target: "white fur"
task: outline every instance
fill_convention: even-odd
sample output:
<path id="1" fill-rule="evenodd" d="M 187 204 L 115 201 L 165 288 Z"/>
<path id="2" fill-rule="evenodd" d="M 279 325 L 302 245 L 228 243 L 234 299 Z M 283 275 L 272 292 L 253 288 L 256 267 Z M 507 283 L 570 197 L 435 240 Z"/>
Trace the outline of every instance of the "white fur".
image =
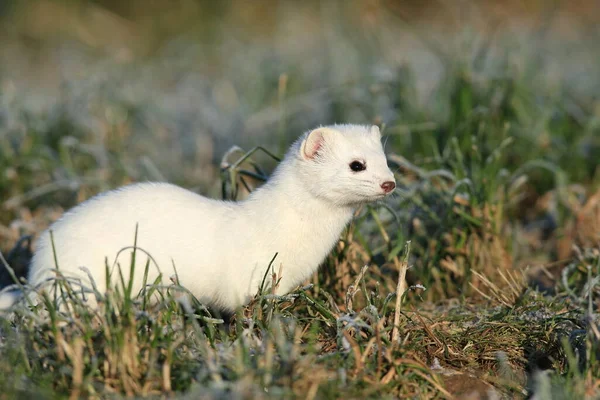
<path id="1" fill-rule="evenodd" d="M 312 275 L 334 246 L 358 205 L 385 198 L 381 183 L 395 180 L 386 163 L 378 128 L 353 125 L 336 125 L 316 129 L 303 135 L 290 149 L 267 183 L 253 192 L 248 199 L 241 202 L 226 202 L 206 198 L 174 185 L 163 183 L 134 184 L 96 196 L 72 209 L 50 227 L 59 268 L 64 275 L 77 277 L 88 283 L 86 275 L 79 267 L 86 266 L 100 291 L 105 291 L 105 258 L 112 267 L 116 259 L 121 266 L 126 280 L 129 275 L 131 249 L 124 251 L 115 259 L 120 249 L 133 245 L 135 229 L 138 223 L 137 246 L 150 254 L 156 263 L 151 263 L 148 283 L 152 283 L 161 270 L 165 284 L 176 268 L 180 283 L 205 304 L 231 311 L 245 303 L 256 294 L 271 259 L 278 252 L 274 265 L 276 273 L 282 265 L 282 277 L 278 293 L 285 294 Z M 29 272 L 29 284 L 38 286 L 54 275 L 55 260 L 48 230 L 41 235 Z M 138 250 L 134 275 L 134 293 L 140 292 L 147 256 Z M 348 165 L 355 160 L 366 161 L 367 170 L 359 172 L 352 172 Z"/>

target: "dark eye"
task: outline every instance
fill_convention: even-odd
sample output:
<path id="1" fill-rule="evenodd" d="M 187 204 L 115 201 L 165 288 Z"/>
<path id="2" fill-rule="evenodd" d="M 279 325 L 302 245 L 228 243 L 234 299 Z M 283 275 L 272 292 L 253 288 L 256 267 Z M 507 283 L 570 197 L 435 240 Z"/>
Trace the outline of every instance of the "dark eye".
<path id="1" fill-rule="evenodd" d="M 358 161 L 354 161 L 349 164 L 351 170 L 355 172 L 359 172 L 365 170 L 366 168 L 366 167 L 365 163 Z"/>

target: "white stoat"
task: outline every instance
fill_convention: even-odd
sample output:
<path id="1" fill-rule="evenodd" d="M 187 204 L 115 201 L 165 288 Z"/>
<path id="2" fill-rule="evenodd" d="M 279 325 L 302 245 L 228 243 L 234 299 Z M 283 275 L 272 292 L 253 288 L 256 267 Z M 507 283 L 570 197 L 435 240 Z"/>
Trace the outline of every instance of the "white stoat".
<path id="1" fill-rule="evenodd" d="M 269 264 L 275 254 L 274 271 L 283 271 L 277 293 L 285 294 L 313 274 L 337 242 L 342 231 L 359 205 L 382 199 L 396 188 L 394 176 L 387 165 L 377 126 L 335 125 L 315 129 L 302 135 L 292 146 L 269 180 L 242 202 L 231 202 L 209 199 L 174 185 L 163 183 L 146 183 L 134 184 L 98 195 L 73 208 L 41 235 L 29 270 L 28 283 L 34 286 L 42 284 L 55 275 L 56 261 L 62 275 L 80 278 L 84 284 L 89 285 L 88 276 L 81 267 L 87 267 L 100 291 L 106 290 L 106 259 L 109 266 L 120 265 L 126 281 L 129 277 L 132 250 L 118 251 L 133 244 L 136 226 L 138 224 L 137 247 L 152 256 L 147 283 L 152 283 L 161 271 L 163 284 L 176 272 L 180 283 L 203 303 L 228 312 L 247 302 L 257 293 Z M 136 252 L 133 293 L 138 293 L 142 288 L 147 256 L 141 251 Z M 112 272 L 113 284 L 120 281 L 118 272 Z M 14 301 L 6 298 L 0 304 Z M 53 245 L 48 232 L 52 231 Z"/>

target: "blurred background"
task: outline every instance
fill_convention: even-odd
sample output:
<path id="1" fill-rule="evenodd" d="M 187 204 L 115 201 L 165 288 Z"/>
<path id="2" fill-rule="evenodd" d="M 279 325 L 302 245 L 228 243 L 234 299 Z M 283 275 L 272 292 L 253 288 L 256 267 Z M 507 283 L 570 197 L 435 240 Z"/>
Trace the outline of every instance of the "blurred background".
<path id="1" fill-rule="evenodd" d="M 597 1 L 447 1 L 341 0 L 320 1 L 104 0 L 3 0 L 0 6 L 0 78 L 2 97 L 2 133 L 18 129 L 20 115 L 9 111 L 13 106 L 48 125 L 67 123 L 70 129 L 60 128 L 60 135 L 74 136 L 81 131 L 101 139 L 111 134 L 109 126 L 127 130 L 127 149 L 135 154 L 148 157 L 162 176 L 172 181 L 191 171 L 194 181 L 205 183 L 213 177 L 202 173 L 231 146 L 264 143 L 281 152 L 292 138 L 315 125 L 341 121 L 408 126 L 412 124 L 439 123 L 450 117 L 451 103 L 436 97 L 458 69 L 465 70 L 475 79 L 527 78 L 530 90 L 540 89 L 540 94 L 566 91 L 584 104 L 566 104 L 576 116 L 578 107 L 589 107 L 596 101 L 600 80 L 597 73 L 600 5 Z"/>
<path id="2" fill-rule="evenodd" d="M 600 45 L 600 3 L 596 1 L 454 1 L 332 0 L 322 1 L 146 0 L 2 0 L 0 6 L 0 238 L 7 248 L 22 234 L 38 232 L 65 209 L 97 192 L 133 181 L 166 180 L 212 196 L 220 197 L 219 162 L 233 144 L 246 150 L 260 144 L 281 156 L 291 141 L 308 128 L 336 122 L 385 124 L 386 148 L 423 170 L 449 170 L 458 179 L 469 177 L 478 188 L 476 204 L 497 204 L 500 181 L 536 159 L 537 167 L 527 169 L 527 185 L 517 187 L 505 210 L 512 217 L 556 227 L 570 201 L 564 196 L 544 207 L 541 214 L 553 213 L 550 223 L 539 216 L 542 196 L 572 181 L 589 188 L 599 182 L 600 122 Z M 435 214 L 438 201 L 436 197 L 422 202 L 432 205 Z M 476 165 L 488 168 L 478 177 Z"/>

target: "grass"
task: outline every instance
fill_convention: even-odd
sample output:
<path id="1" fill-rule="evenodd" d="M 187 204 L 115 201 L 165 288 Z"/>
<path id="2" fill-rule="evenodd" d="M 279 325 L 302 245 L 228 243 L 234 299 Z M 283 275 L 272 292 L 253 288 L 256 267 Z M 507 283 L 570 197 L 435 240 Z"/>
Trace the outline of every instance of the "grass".
<path id="1" fill-rule="evenodd" d="M 81 397 L 274 398 L 456 398 L 493 393 L 502 398 L 599 398 L 600 390 L 598 306 L 600 266 L 600 170 L 596 159 L 600 143 L 596 63 L 581 77 L 551 58 L 559 50 L 549 47 L 540 57 L 537 46 L 561 42 L 541 30 L 527 34 L 505 32 L 485 41 L 465 28 L 439 46 L 440 36 L 407 22 L 392 12 L 379 14 L 382 30 L 355 32 L 333 17 L 337 9 L 361 28 L 363 15 L 339 4 L 308 12 L 303 28 L 321 13 L 335 23 L 302 31 L 308 49 L 271 50 L 264 38 L 248 45 L 234 33 L 221 40 L 219 24 L 206 24 L 198 31 L 184 24 L 177 39 L 128 62 L 92 61 L 79 50 L 81 75 L 68 73 L 59 95 L 40 109 L 37 97 L 6 84 L 0 94 L 0 248 L 8 251 L 22 234 L 37 234 L 70 207 L 96 193 L 133 181 L 167 180 L 214 197 L 241 199 L 265 180 L 289 143 L 301 132 L 317 125 L 343 121 L 380 124 L 399 189 L 388 202 L 362 208 L 316 276 L 288 295 L 274 296 L 269 288 L 277 285 L 277 270 L 267 277 L 264 291 L 226 323 L 200 305 L 189 315 L 174 302 L 178 290 L 131 293 L 126 282 L 107 294 L 90 291 L 102 303 L 101 312 L 91 312 L 72 294 L 82 288 L 59 278 L 63 298 L 47 298 L 37 307 L 20 307 L 11 318 L 1 318 L 0 397 L 76 398 Z M 397 63 L 390 57 L 405 50 L 388 42 L 408 34 L 416 36 L 439 70 L 436 76 L 418 62 L 421 52 L 407 53 L 409 61 Z M 323 37 L 328 45 L 322 63 L 305 63 L 319 53 L 310 44 Z M 582 41 L 582 62 L 598 55 L 597 46 Z M 214 76 L 203 60 L 207 53 L 224 74 Z M 236 8 L 224 15 L 223 25 L 237 26 Z M 173 32 L 165 19 L 150 25 Z M 0 77 L 19 85 L 3 68 Z M 269 40 L 285 40 L 284 30 Z M 156 289 L 171 283 L 151 282 Z M 155 305 L 148 298 L 163 295 Z M 20 257 L 9 259 L 16 269 Z M 218 57 L 226 48 L 230 57 Z M 421 87 L 431 80 L 429 92 Z"/>

